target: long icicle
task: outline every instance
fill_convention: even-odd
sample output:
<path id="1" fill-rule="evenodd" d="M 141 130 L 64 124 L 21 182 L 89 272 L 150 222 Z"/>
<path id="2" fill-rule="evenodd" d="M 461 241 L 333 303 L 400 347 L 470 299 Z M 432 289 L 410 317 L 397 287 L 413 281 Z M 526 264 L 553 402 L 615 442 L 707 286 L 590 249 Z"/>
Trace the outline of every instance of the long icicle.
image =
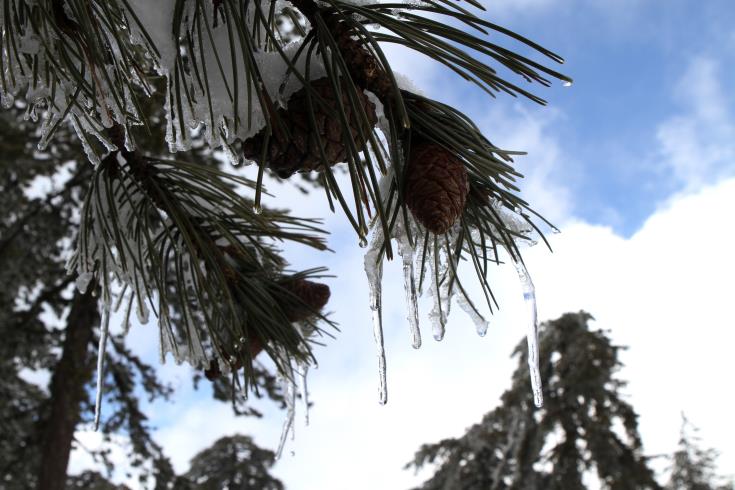
<path id="1" fill-rule="evenodd" d="M 404 277 L 404 286 L 406 297 L 406 304 L 408 311 L 408 319 L 410 327 L 412 346 L 415 349 L 419 349 L 422 343 L 419 323 L 417 297 L 417 289 L 414 274 L 414 251 L 409 244 L 407 239 L 400 244 L 400 253 L 402 257 L 402 265 Z"/>
<path id="2" fill-rule="evenodd" d="M 283 425 L 281 434 L 275 457 L 276 460 L 281 459 L 289 434 L 294 435 L 295 403 L 295 397 L 297 389 L 295 383 L 295 371 L 290 367 L 289 378 L 285 373 L 280 375 L 282 376 L 281 383 L 287 407 L 287 414 Z"/>
<path id="3" fill-rule="evenodd" d="M 302 396 L 302 400 L 304 408 L 305 425 L 308 426 L 310 421 L 309 418 L 309 412 L 310 410 L 309 403 L 307 379 L 309 367 L 306 363 L 302 367 L 303 372 L 304 373 L 300 374 Z"/>
<path id="4" fill-rule="evenodd" d="M 101 324 L 100 339 L 99 339 L 97 364 L 96 385 L 95 412 L 94 419 L 94 431 L 99 430 L 101 412 L 101 408 L 103 392 L 104 362 L 109 326 L 110 314 L 108 305 L 103 306 L 103 316 Z"/>
<path id="5" fill-rule="evenodd" d="M 539 367 L 538 325 L 535 288 L 531 278 L 524 264 L 520 260 L 515 262 L 515 266 L 522 286 L 523 294 L 528 316 L 527 327 L 528 360 L 534 403 L 539 408 L 543 406 L 543 399 L 542 386 Z"/>
<path id="6" fill-rule="evenodd" d="M 379 254 L 383 239 L 383 235 L 381 231 L 376 231 L 369 249 L 365 255 L 365 270 L 367 275 L 370 291 L 370 307 L 372 311 L 373 332 L 377 350 L 379 373 L 379 403 L 383 405 L 387 403 L 387 386 L 386 361 L 382 323 L 382 307 L 381 303 L 382 299 L 382 280 L 383 264 Z"/>
<path id="7" fill-rule="evenodd" d="M 432 324 L 433 336 L 436 341 L 442 341 L 444 337 L 445 333 L 447 313 L 445 308 L 442 304 L 442 286 L 441 282 L 442 268 L 438 242 L 434 235 L 433 242 L 433 251 L 429 254 L 433 261 L 428 265 L 431 272 L 430 285 L 430 292 L 433 298 L 434 306 L 429 314 Z"/>

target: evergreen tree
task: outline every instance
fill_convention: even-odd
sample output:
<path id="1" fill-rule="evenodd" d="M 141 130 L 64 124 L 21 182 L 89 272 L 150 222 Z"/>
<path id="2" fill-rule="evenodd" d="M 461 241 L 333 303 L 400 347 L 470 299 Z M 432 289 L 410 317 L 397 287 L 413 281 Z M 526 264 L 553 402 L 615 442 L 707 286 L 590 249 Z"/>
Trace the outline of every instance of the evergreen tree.
<path id="1" fill-rule="evenodd" d="M 735 483 L 731 481 L 724 483 L 722 478 L 717 477 L 715 472 L 718 453 L 713 449 L 702 449 L 699 444 L 700 440 L 697 434 L 697 428 L 692 425 L 682 413 L 682 423 L 678 448 L 671 457 L 672 462 L 669 480 L 666 486 L 666 490 L 735 490 Z"/>
<path id="2" fill-rule="evenodd" d="M 409 466 L 420 468 L 426 465 L 435 465 L 436 472 L 420 489 L 565 490 L 585 489 L 584 474 L 587 470 L 596 473 L 603 488 L 619 490 L 660 488 L 641 451 L 641 441 L 637 429 L 637 416 L 631 406 L 623 400 L 620 390 L 626 385 L 615 375 L 621 364 L 618 358 L 621 347 L 613 345 L 604 331 L 591 331 L 588 326 L 591 315 L 582 312 L 574 314 L 569 313 L 556 320 L 544 323 L 540 331 L 541 376 L 544 386 L 545 405 L 543 409 L 535 409 L 528 388 L 530 379 L 526 368 L 527 350 L 525 343 L 519 344 L 514 353 L 519 359 L 519 366 L 514 373 L 512 387 L 502 395 L 500 406 L 484 416 L 481 422 L 473 426 L 462 436 L 422 446 Z"/>
<path id="3" fill-rule="evenodd" d="M 131 490 L 125 485 L 115 485 L 102 475 L 97 472 L 87 470 L 78 475 L 68 477 L 66 483 L 66 488 L 69 490 L 77 489 L 84 490 Z"/>
<path id="4" fill-rule="evenodd" d="M 0 334 L 4 340 L 0 345 L 0 372 L 3 377 L 0 394 L 0 488 L 63 488 L 75 430 L 91 423 L 94 405 L 89 397 L 99 338 L 100 317 L 96 297 L 76 291 L 72 277 L 66 274 L 65 263 L 72 251 L 72 244 L 79 230 L 79 218 L 85 193 L 93 168 L 87 164 L 81 144 L 73 132 L 60 128 L 55 139 L 43 150 L 37 150 L 38 128 L 27 118 L 26 107 L 20 102 L 0 114 L 0 261 Z M 111 338 L 106 360 L 105 390 L 109 416 L 103 419 L 101 426 L 105 434 L 120 433 L 130 437 L 129 464 L 142 470 L 141 486 L 167 488 L 176 479 L 171 465 L 152 437 L 150 428 L 140 406 L 141 396 L 150 400 L 169 397 L 172 389 L 159 381 L 155 371 L 126 346 L 122 336 L 116 335 Z M 252 374 L 263 396 L 268 396 L 283 406 L 284 399 L 274 376 L 257 363 Z M 67 485 L 73 488 L 108 488 L 103 477 L 93 471 L 68 479 Z M 232 382 L 224 376 L 213 380 L 214 396 L 221 400 L 231 400 Z M 29 372 L 50 372 L 51 380 L 48 393 L 23 377 Z M 209 151 L 193 151 L 181 158 L 197 159 L 201 164 L 218 165 Z M 232 400 L 236 413 L 260 415 L 239 396 Z M 92 455 L 113 469 L 103 449 Z"/>
<path id="5" fill-rule="evenodd" d="M 255 445 L 250 437 L 239 435 L 221 438 L 208 448 L 200 452 L 192 459 L 189 470 L 183 477 L 179 484 L 181 488 L 204 490 L 236 489 L 241 490 L 284 490 L 284 485 L 277 479 L 267 472 L 275 461 L 275 454 L 271 451 L 262 449 Z"/>
<path id="6" fill-rule="evenodd" d="M 285 486 L 268 472 L 275 462 L 275 454 L 271 451 L 260 448 L 247 436 L 235 435 L 221 438 L 195 455 L 191 460 L 189 470 L 173 479 L 171 483 L 176 490 L 284 490 Z M 102 475 L 93 471 L 85 471 L 79 475 L 67 477 L 66 489 L 103 490 L 130 490 L 126 485 L 115 485 Z"/>

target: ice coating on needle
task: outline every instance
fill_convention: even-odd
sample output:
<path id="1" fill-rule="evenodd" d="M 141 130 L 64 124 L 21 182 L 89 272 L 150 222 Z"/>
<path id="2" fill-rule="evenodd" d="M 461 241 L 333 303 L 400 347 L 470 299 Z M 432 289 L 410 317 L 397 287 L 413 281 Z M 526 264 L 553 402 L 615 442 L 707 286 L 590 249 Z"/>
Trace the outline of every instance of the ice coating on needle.
<path id="1" fill-rule="evenodd" d="M 107 25 L 99 33 L 101 42 L 113 52 L 109 62 L 99 61 L 90 66 L 87 58 L 78 53 L 64 53 L 64 58 L 75 65 L 75 70 L 49 70 L 49 66 L 57 66 L 61 54 L 57 38 L 59 34 L 48 28 L 47 21 L 28 22 L 14 37 L 14 50 L 4 55 L 0 102 L 7 108 L 18 98 L 30 101 L 29 117 L 41 119 L 42 137 L 39 145 L 42 149 L 48 142 L 52 129 L 61 118 L 74 127 L 90 161 L 98 165 L 101 156 L 96 140 L 109 150 L 113 146 L 106 134 L 108 129 L 116 124 L 127 126 L 143 119 L 134 94 L 138 87 L 144 92 L 158 90 L 146 76 L 126 69 L 127 63 L 112 63 L 138 51 L 154 65 L 156 71 L 166 82 L 163 90 L 165 95 L 166 137 L 171 152 L 186 150 L 192 145 L 192 136 L 200 134 L 211 148 L 224 147 L 226 155 L 236 164 L 242 159 L 226 148 L 237 139 L 243 140 L 261 130 L 266 124 L 264 105 L 271 103 L 282 105 L 303 85 L 297 76 L 285 77 L 290 64 L 294 64 L 301 74 L 305 72 L 306 56 L 294 57 L 302 42 L 298 39 L 282 47 L 283 54 L 257 46 L 251 53 L 235 38 L 230 23 L 215 24 L 213 2 L 179 2 L 175 0 L 128 0 L 124 2 L 109 2 L 109 12 L 121 22 Z M 320 53 L 311 57 L 310 78 L 317 79 L 325 75 Z M 249 24 L 257 24 L 256 6 L 248 3 L 240 14 Z M 253 27 L 253 33 L 260 39 L 266 37 L 262 27 Z M 131 151 L 136 143 L 126 135 L 126 147 Z M 270 101 L 254 96 L 255 92 L 266 93 Z M 66 10 L 71 22 L 76 21 L 74 12 Z M 199 23 L 208 24 L 208 29 L 198 30 Z M 206 82 L 202 83 L 201 72 L 207 72 Z M 281 9 L 287 4 L 277 1 L 276 8 Z M 94 90 L 79 90 L 80 86 L 94 87 Z M 74 72 L 82 80 L 69 76 L 67 72 Z M 182 69 L 181 63 L 187 64 L 189 69 Z M 189 35 L 190 43 L 182 41 Z M 45 70 L 47 76 L 37 76 Z M 103 16 L 94 16 L 93 22 Z"/>
<path id="2" fill-rule="evenodd" d="M 300 376 L 301 384 L 301 390 L 302 400 L 304 408 L 304 417 L 305 425 L 309 426 L 309 418 L 310 404 L 309 400 L 308 391 L 307 379 L 309 367 L 308 365 L 303 365 L 303 372 Z"/>
<path id="3" fill-rule="evenodd" d="M 278 446 L 276 451 L 275 458 L 277 460 L 281 458 L 285 445 L 287 441 L 288 435 L 292 430 L 294 421 L 294 416 L 293 412 L 289 409 L 286 416 L 282 430 Z M 287 392 L 284 393 L 287 402 L 289 398 Z"/>
<path id="4" fill-rule="evenodd" d="M 463 294 L 457 295 L 457 302 L 459 305 L 472 320 L 475 325 L 477 333 L 481 337 L 485 336 L 489 326 L 489 323 L 468 300 Z"/>
<path id="5" fill-rule="evenodd" d="M 414 270 L 414 249 L 409 240 L 406 232 L 398 229 L 399 233 L 398 250 L 402 258 L 402 266 L 404 278 L 404 288 L 406 296 L 406 306 L 408 310 L 408 318 L 412 343 L 412 347 L 416 349 L 420 348 L 422 344 L 419 323 L 416 282 Z"/>
<path id="6" fill-rule="evenodd" d="M 538 326 L 535 288 L 531 278 L 524 264 L 520 261 L 516 261 L 515 265 L 521 284 L 528 317 L 527 326 L 528 363 L 534 401 L 535 405 L 539 408 L 543 406 L 543 399 L 542 386 L 539 367 Z"/>
<path id="7" fill-rule="evenodd" d="M 433 307 L 429 314 L 432 325 L 433 336 L 436 341 L 440 341 L 444 338 L 446 326 L 451 305 L 451 300 L 455 290 L 450 290 L 449 269 L 444 250 L 440 247 L 436 246 L 432 247 L 430 245 L 427 258 L 428 268 L 429 292 L 433 301 Z"/>
<path id="8" fill-rule="evenodd" d="M 291 379 L 284 377 L 281 380 L 284 397 L 287 407 L 287 414 L 283 426 L 278 447 L 276 451 L 276 459 L 280 459 L 289 434 L 294 435 L 295 404 L 295 400 L 297 392 L 298 391 L 293 376 L 295 373 L 291 372 Z"/>
<path id="9" fill-rule="evenodd" d="M 280 361 L 286 365 L 285 373 L 278 373 L 278 380 L 280 383 L 286 405 L 286 415 L 283 424 L 281 433 L 276 451 L 276 459 L 280 459 L 289 437 L 293 440 L 295 439 L 295 425 L 297 405 L 297 398 L 301 395 L 305 411 L 305 424 L 308 425 L 309 421 L 309 404 L 307 386 L 307 377 L 309 366 L 307 362 L 298 362 L 288 357 L 287 353 L 280 347 L 277 354 Z M 306 326 L 298 322 L 293 324 L 295 328 L 299 329 L 302 335 L 306 335 Z M 292 456 L 295 453 L 291 451 Z"/>
<path id="10" fill-rule="evenodd" d="M 103 391 L 104 360 L 109 328 L 109 322 L 110 316 L 109 307 L 103 307 L 103 316 L 101 324 L 98 352 L 96 382 L 95 412 L 94 417 L 94 425 L 95 431 L 99 429 Z"/>

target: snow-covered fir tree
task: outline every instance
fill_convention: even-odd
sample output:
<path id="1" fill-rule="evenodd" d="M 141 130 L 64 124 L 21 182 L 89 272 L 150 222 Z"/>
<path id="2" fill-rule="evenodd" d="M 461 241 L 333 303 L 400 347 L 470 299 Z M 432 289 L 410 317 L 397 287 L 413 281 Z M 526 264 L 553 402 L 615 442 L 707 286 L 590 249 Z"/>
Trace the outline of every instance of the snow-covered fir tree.
<path id="1" fill-rule="evenodd" d="M 275 461 L 275 454 L 271 451 L 259 448 L 249 437 L 240 435 L 220 438 L 210 447 L 200 452 L 192 459 L 189 471 L 179 480 L 179 487 L 183 490 L 215 490 L 226 489 L 281 490 L 285 488 L 282 482 L 271 475 L 268 471 Z"/>
<path id="2" fill-rule="evenodd" d="M 666 486 L 666 490 L 735 490 L 735 483 L 730 476 L 729 481 L 716 475 L 716 464 L 719 453 L 713 449 L 702 449 L 701 442 L 696 429 L 683 414 L 679 441 L 677 449 L 671 457 L 670 475 Z"/>
<path id="3" fill-rule="evenodd" d="M 512 386 L 501 396 L 501 405 L 484 416 L 481 422 L 469 428 L 463 436 L 422 446 L 409 466 L 417 467 L 435 466 L 435 474 L 421 486 L 421 490 L 488 490 L 582 490 L 591 486 L 589 478 L 596 478 L 601 488 L 613 490 L 661 489 L 644 455 L 637 425 L 637 416 L 632 406 L 624 400 L 621 391 L 626 384 L 615 375 L 621 366 L 618 358 L 621 347 L 613 345 L 605 331 L 590 330 L 588 323 L 592 318 L 588 313 L 567 313 L 557 320 L 545 322 L 540 329 L 541 378 L 544 386 L 544 409 L 535 410 L 529 391 L 530 380 L 527 368 L 527 348 L 523 342 L 515 350 L 519 365 L 514 373 Z"/>

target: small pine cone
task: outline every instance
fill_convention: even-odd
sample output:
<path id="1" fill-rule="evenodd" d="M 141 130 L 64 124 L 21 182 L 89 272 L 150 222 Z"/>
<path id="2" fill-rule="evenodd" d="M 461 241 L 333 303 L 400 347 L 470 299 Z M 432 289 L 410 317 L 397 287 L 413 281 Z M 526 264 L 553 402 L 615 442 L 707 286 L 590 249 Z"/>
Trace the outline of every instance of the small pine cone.
<path id="1" fill-rule="evenodd" d="M 467 172 L 464 164 L 458 157 L 438 144 L 424 141 L 412 144 L 406 170 L 405 183 L 405 202 L 415 218 L 430 231 L 436 234 L 442 234 L 449 230 L 462 213 L 464 209 L 469 189 Z"/>
<path id="2" fill-rule="evenodd" d="M 295 279 L 283 283 L 282 287 L 295 296 L 298 300 L 291 298 L 286 299 L 280 304 L 289 321 L 293 322 L 302 321 L 313 315 L 315 311 L 321 310 L 327 303 L 331 294 L 330 289 L 327 285 L 303 279 Z"/>
<path id="3" fill-rule="evenodd" d="M 326 20 L 337 43 L 340 52 L 348 67 L 351 77 L 358 86 L 375 94 L 382 100 L 387 100 L 393 89 L 392 81 L 370 50 L 365 47 L 364 42 L 354 37 L 354 29 L 339 20 L 339 16 L 335 15 Z"/>
<path id="4" fill-rule="evenodd" d="M 327 105 L 319 103 L 316 97 L 312 97 L 316 127 L 312 127 L 306 90 L 302 88 L 289 98 L 287 110 L 279 109 L 279 120 L 288 130 L 291 138 L 285 141 L 277 136 L 275 128 L 270 138 L 266 154 L 267 164 L 280 178 L 287 178 L 296 172 L 306 172 L 320 169 L 322 162 L 317 135 L 320 139 L 330 166 L 347 160 L 349 149 L 343 140 L 342 129 L 338 103 L 331 83 L 326 77 L 311 82 L 311 87 Z M 362 105 L 371 127 L 360 130 L 360 116 L 352 113 L 348 89 L 341 85 L 341 98 L 353 140 L 358 151 L 362 150 L 366 142 L 365 136 L 378 123 L 374 105 L 362 91 L 357 91 L 357 103 Z M 262 131 L 244 142 L 243 149 L 244 157 L 258 160 L 261 156 L 266 133 Z"/>

